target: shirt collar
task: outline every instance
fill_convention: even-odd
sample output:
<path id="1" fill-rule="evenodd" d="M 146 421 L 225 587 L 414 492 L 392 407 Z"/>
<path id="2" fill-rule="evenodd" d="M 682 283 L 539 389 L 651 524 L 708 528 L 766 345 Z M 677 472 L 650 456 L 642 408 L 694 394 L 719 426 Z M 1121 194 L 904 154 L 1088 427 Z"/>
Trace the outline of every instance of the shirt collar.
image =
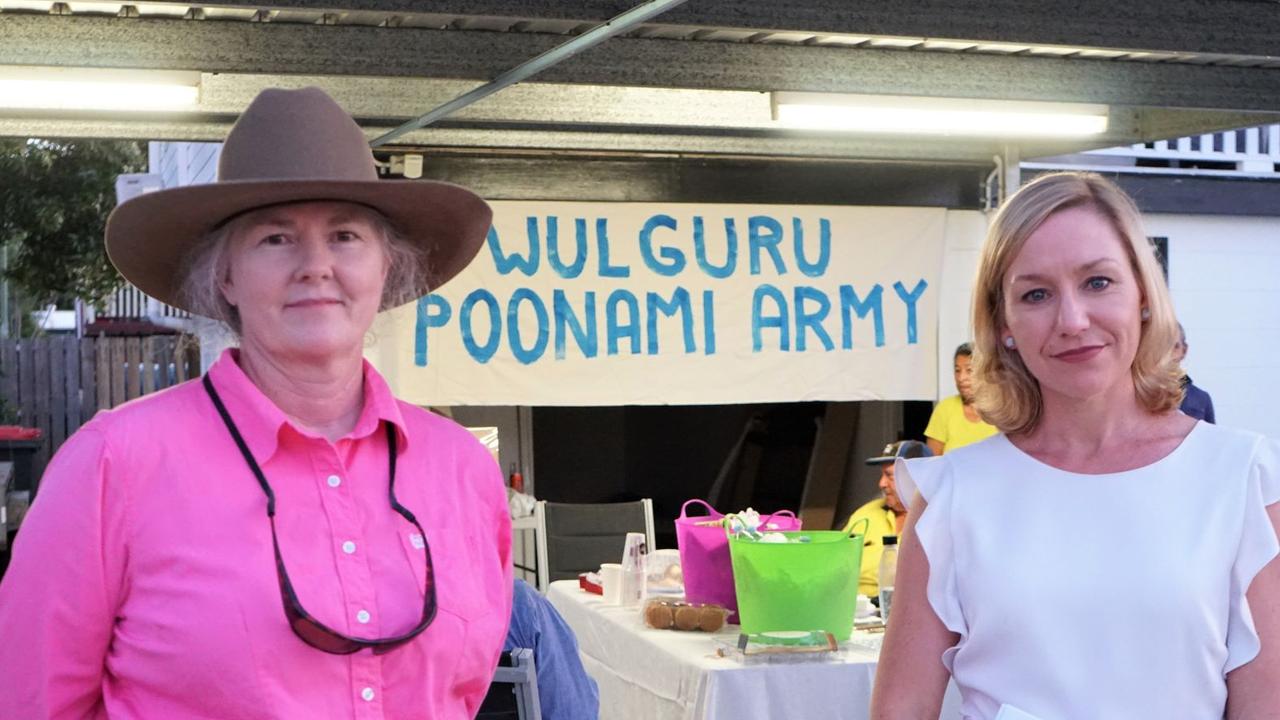
<path id="1" fill-rule="evenodd" d="M 353 430 L 347 437 L 355 439 L 367 436 L 377 430 L 381 422 L 388 422 L 395 428 L 397 435 L 397 445 L 402 450 L 407 449 L 409 445 L 406 423 L 399 404 L 386 381 L 367 360 L 363 360 L 362 369 L 364 380 L 364 406 Z"/>
<path id="2" fill-rule="evenodd" d="M 249 379 L 238 364 L 238 349 L 226 349 L 208 371 L 209 377 L 253 455 L 262 463 L 273 457 L 279 446 L 280 432 L 290 431 L 312 439 L 316 435 L 297 426 Z M 405 422 L 398 403 L 386 382 L 366 359 L 363 363 L 364 405 L 353 429 L 344 439 L 361 439 L 375 432 L 383 421 L 391 423 L 397 433 L 397 444 L 402 452 L 409 445 Z"/>

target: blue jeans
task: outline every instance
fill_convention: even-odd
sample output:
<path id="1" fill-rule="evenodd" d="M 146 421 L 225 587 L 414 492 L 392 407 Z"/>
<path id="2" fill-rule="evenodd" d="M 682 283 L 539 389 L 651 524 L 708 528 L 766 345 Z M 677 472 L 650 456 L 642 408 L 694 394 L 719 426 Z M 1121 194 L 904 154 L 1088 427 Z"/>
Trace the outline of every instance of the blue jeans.
<path id="1" fill-rule="evenodd" d="M 546 720 L 597 720 L 599 712 L 598 686 L 587 674 L 579 658 L 577 642 L 573 632 L 550 603 L 534 588 L 522 580 L 515 579 L 512 613 L 504 649 L 528 648 L 533 650 L 542 718 Z"/>

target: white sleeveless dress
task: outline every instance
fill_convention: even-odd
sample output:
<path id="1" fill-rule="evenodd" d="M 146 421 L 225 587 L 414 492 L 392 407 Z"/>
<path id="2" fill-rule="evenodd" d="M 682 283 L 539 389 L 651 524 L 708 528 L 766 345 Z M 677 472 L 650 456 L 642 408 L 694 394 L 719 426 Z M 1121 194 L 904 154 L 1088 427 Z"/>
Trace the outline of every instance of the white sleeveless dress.
<path id="1" fill-rule="evenodd" d="M 961 639 L 941 657 L 960 691 L 965 720 L 993 720 L 1005 704 L 1041 720 L 1222 719 L 1226 700 L 1225 673 L 1255 658 L 1260 646 L 1245 594 L 1253 578 L 1280 550 L 1265 507 L 1280 500 L 1280 442 L 1200 422 L 1172 453 L 1149 466 L 1125 472 L 1091 475 L 1056 470 L 1021 451 L 1001 435 L 936 457 L 897 462 L 897 477 L 904 493 L 917 486 L 928 505 L 915 529 L 929 561 L 928 601 L 941 621 Z"/>

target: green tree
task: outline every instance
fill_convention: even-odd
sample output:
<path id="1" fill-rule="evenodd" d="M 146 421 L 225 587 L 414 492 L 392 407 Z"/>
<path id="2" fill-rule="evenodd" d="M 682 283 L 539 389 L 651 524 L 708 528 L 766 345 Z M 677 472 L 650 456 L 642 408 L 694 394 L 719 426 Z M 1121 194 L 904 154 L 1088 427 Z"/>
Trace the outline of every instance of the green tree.
<path id="1" fill-rule="evenodd" d="M 115 181 L 118 174 L 143 171 L 145 163 L 144 146 L 139 142 L 87 140 L 50 141 L 0 138 L 0 240 L 6 244 L 8 255 L 5 276 L 17 287 L 27 307 L 38 307 L 54 302 L 65 304 L 77 297 L 99 305 L 124 282 L 109 261 L 102 242 L 106 219 L 115 205 Z"/>

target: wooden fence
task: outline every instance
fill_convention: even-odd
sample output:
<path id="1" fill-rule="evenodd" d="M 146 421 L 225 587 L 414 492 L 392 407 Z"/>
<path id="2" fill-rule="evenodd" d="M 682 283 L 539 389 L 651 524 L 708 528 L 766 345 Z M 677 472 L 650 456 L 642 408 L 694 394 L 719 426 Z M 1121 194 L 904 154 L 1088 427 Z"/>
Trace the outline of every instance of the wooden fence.
<path id="1" fill-rule="evenodd" d="M 51 456 L 65 440 L 100 409 L 111 408 L 142 395 L 177 384 L 200 374 L 200 356 L 198 344 L 191 336 L 165 335 L 142 337 L 74 337 L 54 336 L 36 339 L 0 340 L 0 396 L 14 416 L 4 419 L 24 426 L 41 428 L 43 446 L 36 451 L 32 460 L 34 479 L 38 479 Z"/>

